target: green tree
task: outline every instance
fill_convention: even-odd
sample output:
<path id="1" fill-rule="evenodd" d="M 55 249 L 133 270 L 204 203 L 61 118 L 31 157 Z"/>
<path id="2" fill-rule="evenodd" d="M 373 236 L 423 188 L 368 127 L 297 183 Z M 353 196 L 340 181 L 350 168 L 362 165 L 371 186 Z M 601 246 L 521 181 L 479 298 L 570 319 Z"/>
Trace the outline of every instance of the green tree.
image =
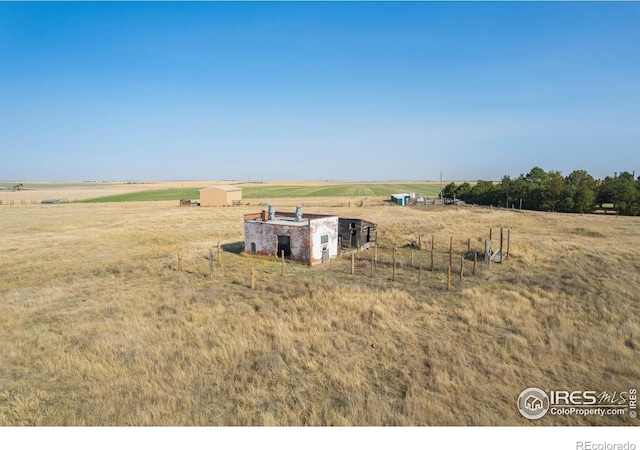
<path id="1" fill-rule="evenodd" d="M 543 195 L 544 187 L 548 179 L 547 173 L 541 168 L 536 166 L 527 174 L 525 178 L 528 184 L 527 196 L 525 200 L 526 204 L 526 209 L 541 210 L 543 203 Z"/>
<path id="2" fill-rule="evenodd" d="M 568 175 L 565 180 L 566 186 L 563 201 L 563 210 L 569 212 L 591 212 L 595 209 L 596 203 L 596 195 L 599 185 L 598 181 L 593 178 L 589 173 L 584 170 L 575 170 Z M 566 197 L 567 195 L 572 195 L 571 202 Z M 570 202 L 572 206 L 568 207 Z"/>
<path id="3" fill-rule="evenodd" d="M 442 191 L 442 194 L 443 198 L 454 198 L 456 192 L 456 188 L 455 183 L 451 182 L 451 183 L 447 184 Z"/>
<path id="4" fill-rule="evenodd" d="M 469 183 L 465 182 L 458 186 L 457 187 L 455 193 L 456 197 L 461 199 L 464 200 L 464 197 L 471 191 L 472 187 Z"/>
<path id="5" fill-rule="evenodd" d="M 613 177 L 608 176 L 601 182 L 597 192 L 597 202 L 601 204 L 604 203 L 614 203 L 619 214 L 626 215 L 636 215 L 640 214 L 640 191 L 635 180 L 633 179 L 633 175 L 628 172 L 623 172 Z"/>
<path id="6" fill-rule="evenodd" d="M 562 197 L 558 205 L 558 210 L 564 212 L 573 212 L 575 205 L 575 197 L 577 192 L 577 188 L 573 185 L 565 182 L 565 187 L 563 192 Z"/>
<path id="7" fill-rule="evenodd" d="M 615 203 L 617 184 L 616 178 L 611 177 L 607 176 L 600 183 L 596 195 L 597 203 L 601 205 L 604 203 Z"/>
<path id="8" fill-rule="evenodd" d="M 541 185 L 542 190 L 541 195 L 542 196 L 541 203 L 541 209 L 547 211 L 556 211 L 561 200 L 562 200 L 565 189 L 565 179 L 559 171 L 549 171 L 546 178 Z"/>
<path id="9" fill-rule="evenodd" d="M 598 187 L 598 183 L 587 171 L 583 170 L 575 170 L 566 177 L 566 183 L 574 186 L 578 189 L 586 186 L 595 192 Z"/>
<path id="10" fill-rule="evenodd" d="M 632 215 L 634 216 L 640 214 L 640 192 L 637 187 L 632 175 L 628 172 L 624 172 L 617 177 L 615 203 L 616 201 L 616 208 L 619 214 L 628 215 Z"/>
<path id="11" fill-rule="evenodd" d="M 495 185 L 492 181 L 479 180 L 471 189 L 468 194 L 461 198 L 466 202 L 484 205 L 497 205 L 499 200 L 499 185 Z"/>
<path id="12" fill-rule="evenodd" d="M 521 199 L 525 199 L 527 192 L 527 183 L 522 174 L 517 178 L 512 180 L 510 176 L 506 175 L 502 178 L 501 185 L 501 190 L 508 207 L 512 205 L 519 207 Z"/>
<path id="13" fill-rule="evenodd" d="M 593 190 L 586 185 L 584 185 L 577 190 L 574 196 L 574 205 L 572 209 L 573 212 L 578 212 L 582 213 L 593 212 L 595 208 L 596 204 L 596 196 Z"/>

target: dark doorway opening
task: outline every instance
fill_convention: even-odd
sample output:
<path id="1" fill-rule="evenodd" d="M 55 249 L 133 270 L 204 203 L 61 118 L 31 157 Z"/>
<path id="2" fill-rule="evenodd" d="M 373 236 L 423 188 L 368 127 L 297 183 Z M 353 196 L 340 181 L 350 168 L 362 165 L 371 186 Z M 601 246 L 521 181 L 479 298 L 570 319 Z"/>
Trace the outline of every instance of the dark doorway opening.
<path id="1" fill-rule="evenodd" d="M 357 234 L 356 223 L 352 222 L 351 222 L 349 226 L 351 238 L 350 239 L 350 246 L 353 247 L 357 247 L 358 245 L 358 238 Z"/>
<path id="2" fill-rule="evenodd" d="M 277 249 L 278 253 L 278 257 L 281 257 L 283 251 L 285 259 L 291 259 L 291 247 L 290 236 L 286 236 L 278 235 L 278 247 Z"/>

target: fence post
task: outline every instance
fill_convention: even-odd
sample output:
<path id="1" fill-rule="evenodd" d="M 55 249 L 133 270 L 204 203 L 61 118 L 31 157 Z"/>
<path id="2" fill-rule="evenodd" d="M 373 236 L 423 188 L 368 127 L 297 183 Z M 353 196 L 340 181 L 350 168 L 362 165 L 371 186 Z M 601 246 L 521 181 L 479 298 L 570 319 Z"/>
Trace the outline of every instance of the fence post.
<path id="1" fill-rule="evenodd" d="M 213 260 L 212 249 L 210 246 L 209 253 L 209 266 L 210 278 L 213 278 Z"/>
<path id="2" fill-rule="evenodd" d="M 396 273 L 396 248 L 394 247 L 393 251 L 393 255 L 392 272 L 392 281 L 395 281 Z"/>
<path id="3" fill-rule="evenodd" d="M 435 270 L 434 269 L 434 237 L 432 234 L 431 243 L 431 271 Z"/>
<path id="4" fill-rule="evenodd" d="M 453 238 L 451 237 L 450 238 L 449 258 L 449 265 L 451 268 L 452 264 L 452 242 Z"/>
<path id="5" fill-rule="evenodd" d="M 467 253 L 471 252 L 470 251 L 470 238 L 468 238 L 467 243 Z"/>
<path id="6" fill-rule="evenodd" d="M 464 256 L 461 256 L 460 263 L 460 282 L 462 282 L 463 278 L 463 268 Z"/>
<path id="7" fill-rule="evenodd" d="M 489 254 L 487 246 L 487 239 L 485 239 L 484 243 L 484 247 L 485 263 L 488 264 L 488 254 Z"/>
<path id="8" fill-rule="evenodd" d="M 355 273 L 355 255 L 353 252 L 351 255 L 351 275 L 354 275 Z"/>
<path id="9" fill-rule="evenodd" d="M 374 246 L 374 257 L 376 264 L 378 261 L 378 248 L 377 241 Z"/>
<path id="10" fill-rule="evenodd" d="M 182 271 L 183 270 L 182 261 L 182 252 L 180 249 L 178 252 L 178 271 Z"/>
<path id="11" fill-rule="evenodd" d="M 422 285 L 421 284 L 422 265 L 420 262 L 419 266 L 418 277 L 418 286 Z"/>
<path id="12" fill-rule="evenodd" d="M 510 243 L 510 229 L 508 229 L 507 232 L 507 244 L 506 255 L 507 259 L 509 257 Z"/>
<path id="13" fill-rule="evenodd" d="M 501 225 L 500 230 L 500 261 L 498 262 L 502 263 L 503 261 L 504 250 L 503 243 L 503 228 Z"/>

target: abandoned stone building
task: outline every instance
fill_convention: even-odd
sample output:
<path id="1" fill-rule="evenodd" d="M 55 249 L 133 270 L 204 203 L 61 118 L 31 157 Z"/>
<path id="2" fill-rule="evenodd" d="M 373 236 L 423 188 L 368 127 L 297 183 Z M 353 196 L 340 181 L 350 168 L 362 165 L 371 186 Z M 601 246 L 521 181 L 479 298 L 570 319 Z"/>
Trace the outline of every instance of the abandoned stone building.
<path id="1" fill-rule="evenodd" d="M 269 255 L 280 257 L 283 252 L 286 259 L 311 265 L 326 262 L 338 255 L 338 217 L 330 215 L 310 214 L 303 214 L 301 206 L 297 208 L 295 213 L 277 211 L 270 205 L 269 210 L 265 210 L 260 213 L 248 214 L 244 215 L 244 231 L 245 239 L 244 244 L 245 252 L 250 254 Z"/>

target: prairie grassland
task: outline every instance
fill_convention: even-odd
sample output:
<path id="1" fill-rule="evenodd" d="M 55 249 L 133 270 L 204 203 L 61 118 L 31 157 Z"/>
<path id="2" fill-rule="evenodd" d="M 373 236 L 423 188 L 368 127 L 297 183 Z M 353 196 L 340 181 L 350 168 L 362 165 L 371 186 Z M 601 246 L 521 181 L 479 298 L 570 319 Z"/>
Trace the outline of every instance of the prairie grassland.
<path id="1" fill-rule="evenodd" d="M 243 238 L 242 215 L 257 208 L 179 208 L 173 203 L 73 204 L 0 208 L 0 425 L 628 425 L 638 423 L 627 416 L 547 416 L 535 422 L 522 418 L 515 407 L 520 391 L 533 386 L 545 389 L 628 391 L 640 381 L 640 259 L 640 223 L 637 218 L 568 215 L 475 208 L 414 209 L 395 207 L 305 207 L 305 211 L 359 217 L 378 223 L 381 262 L 370 275 L 371 250 L 362 254 L 352 277 L 349 256 L 312 268 L 287 262 L 285 276 L 280 276 L 280 263 L 272 258 L 252 257 L 234 252 Z M 465 262 L 465 277 L 461 284 L 456 271 L 469 237 L 473 249 L 481 250 L 492 226 L 495 240 L 500 224 L 511 229 L 511 256 L 503 265 L 479 266 L 474 277 L 470 260 Z M 436 246 L 435 271 L 422 270 L 420 286 L 405 243 L 419 234 L 428 245 L 433 234 Z M 452 292 L 447 292 L 444 270 L 450 236 L 455 248 Z M 215 261 L 213 280 L 209 278 L 209 248 L 226 243 L 221 261 Z M 399 269 L 394 283 L 389 262 L 392 246 L 398 246 Z M 424 250 L 414 254 L 414 264 L 429 267 L 430 255 Z M 255 268 L 256 290 L 250 289 L 250 268 Z M 277 207 L 295 205 L 294 199 L 278 201 Z M 184 270 L 177 271 L 179 250 Z"/>

